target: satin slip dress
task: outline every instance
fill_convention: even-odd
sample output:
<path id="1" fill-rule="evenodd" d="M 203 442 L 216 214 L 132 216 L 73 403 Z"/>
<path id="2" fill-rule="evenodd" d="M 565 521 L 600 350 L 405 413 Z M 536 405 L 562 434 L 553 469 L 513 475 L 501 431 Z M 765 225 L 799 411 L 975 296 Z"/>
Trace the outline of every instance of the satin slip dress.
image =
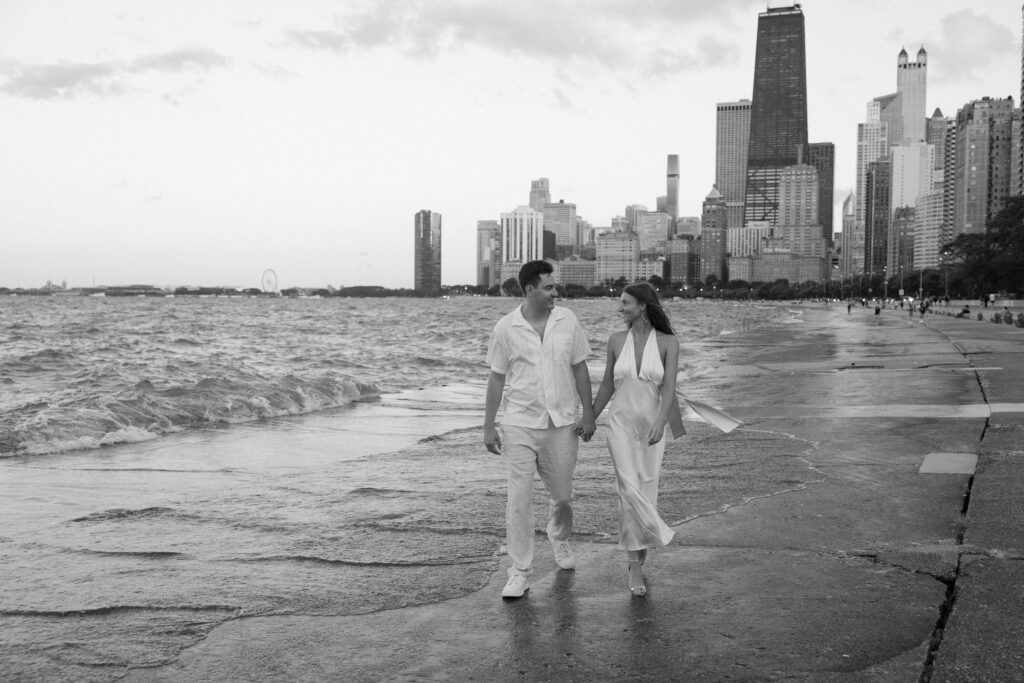
<path id="1" fill-rule="evenodd" d="M 615 469 L 620 521 L 619 547 L 631 551 L 666 546 L 674 536 L 674 532 L 661 518 L 656 509 L 660 471 L 666 442 L 664 435 L 655 445 L 647 445 L 647 436 L 660 408 L 660 392 L 664 376 L 664 370 L 657 344 L 656 331 L 652 330 L 645 343 L 639 373 L 636 364 L 634 334 L 630 329 L 614 367 L 614 390 L 609 409 L 607 442 Z"/>

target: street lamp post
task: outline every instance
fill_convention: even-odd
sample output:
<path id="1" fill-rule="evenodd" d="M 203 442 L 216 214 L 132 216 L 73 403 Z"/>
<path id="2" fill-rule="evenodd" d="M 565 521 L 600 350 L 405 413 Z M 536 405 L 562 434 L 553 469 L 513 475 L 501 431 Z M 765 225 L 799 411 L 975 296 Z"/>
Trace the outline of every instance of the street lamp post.
<path id="1" fill-rule="evenodd" d="M 948 303 L 949 294 L 948 289 L 949 263 L 948 261 L 949 251 L 943 251 L 940 257 L 945 278 L 944 299 Z"/>

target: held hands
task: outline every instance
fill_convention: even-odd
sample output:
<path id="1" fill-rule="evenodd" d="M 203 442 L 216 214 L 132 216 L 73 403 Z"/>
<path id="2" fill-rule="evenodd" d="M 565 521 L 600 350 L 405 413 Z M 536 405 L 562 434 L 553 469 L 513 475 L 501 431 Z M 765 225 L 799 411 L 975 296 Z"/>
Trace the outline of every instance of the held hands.
<path id="1" fill-rule="evenodd" d="M 574 427 L 574 432 L 585 442 L 589 442 L 596 430 L 596 426 L 594 418 L 591 416 L 589 417 L 585 416 L 578 421 L 577 421 Z"/>

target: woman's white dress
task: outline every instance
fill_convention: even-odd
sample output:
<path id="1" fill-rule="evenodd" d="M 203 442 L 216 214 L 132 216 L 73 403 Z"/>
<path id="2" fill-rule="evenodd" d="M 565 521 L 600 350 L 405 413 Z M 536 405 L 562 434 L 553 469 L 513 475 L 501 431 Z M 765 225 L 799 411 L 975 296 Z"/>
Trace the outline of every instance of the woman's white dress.
<path id="1" fill-rule="evenodd" d="M 620 525 L 619 547 L 632 551 L 666 546 L 675 533 L 660 517 L 656 509 L 660 471 L 666 442 L 664 436 L 654 445 L 647 445 L 647 436 L 660 407 L 660 392 L 664 376 L 664 369 L 659 353 L 655 331 L 651 330 L 645 344 L 639 374 L 637 370 L 633 330 L 630 330 L 614 367 L 614 392 L 609 405 L 609 430 L 607 442 L 614 463 L 619 501 Z"/>

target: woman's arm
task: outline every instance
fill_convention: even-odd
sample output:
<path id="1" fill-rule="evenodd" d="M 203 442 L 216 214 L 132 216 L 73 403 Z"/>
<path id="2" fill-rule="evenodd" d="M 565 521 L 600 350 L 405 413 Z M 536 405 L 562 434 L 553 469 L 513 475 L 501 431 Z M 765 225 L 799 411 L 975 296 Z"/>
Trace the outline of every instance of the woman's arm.
<path id="1" fill-rule="evenodd" d="M 658 333 L 659 348 L 662 353 L 662 361 L 664 369 L 664 375 L 660 393 L 660 405 L 658 414 L 653 422 L 647 443 L 653 445 L 663 438 L 669 414 L 673 407 L 673 399 L 675 395 L 678 366 L 679 343 L 676 336 Z"/>
<path id="2" fill-rule="evenodd" d="M 614 392 L 614 368 L 617 356 L 620 350 L 616 346 L 618 333 L 610 335 L 607 345 L 607 354 L 605 372 L 600 386 L 594 401 L 593 408 L 593 418 L 596 420 L 607 404 Z"/>

